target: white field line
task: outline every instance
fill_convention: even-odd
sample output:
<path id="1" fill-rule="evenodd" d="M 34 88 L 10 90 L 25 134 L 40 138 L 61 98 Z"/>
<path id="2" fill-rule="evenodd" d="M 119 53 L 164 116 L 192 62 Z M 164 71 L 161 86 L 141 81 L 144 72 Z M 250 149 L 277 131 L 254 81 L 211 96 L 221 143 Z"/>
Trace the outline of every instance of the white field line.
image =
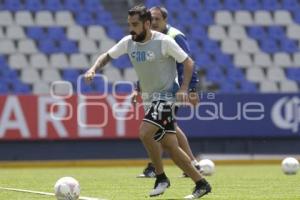
<path id="1" fill-rule="evenodd" d="M 14 188 L 0 187 L 0 190 L 14 191 L 19 192 L 29 193 L 43 195 L 51 196 L 55 196 L 55 194 L 54 193 L 50 193 L 46 192 L 37 191 L 22 189 Z M 105 200 L 103 199 L 96 198 L 90 197 L 86 197 L 83 196 L 79 197 L 79 200 Z"/>

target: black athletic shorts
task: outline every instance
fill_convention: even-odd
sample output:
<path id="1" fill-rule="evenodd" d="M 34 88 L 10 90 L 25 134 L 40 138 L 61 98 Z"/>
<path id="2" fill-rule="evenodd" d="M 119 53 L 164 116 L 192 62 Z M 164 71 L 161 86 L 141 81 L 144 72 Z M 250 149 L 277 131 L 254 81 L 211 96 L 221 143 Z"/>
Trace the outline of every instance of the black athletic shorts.
<path id="1" fill-rule="evenodd" d="M 146 110 L 145 116 L 143 120 L 144 121 L 151 123 L 159 127 L 159 130 L 155 133 L 154 138 L 157 141 L 159 141 L 164 137 L 165 133 L 176 133 L 175 126 L 175 120 L 174 115 L 176 112 L 177 108 L 175 107 L 173 102 L 163 101 L 164 100 L 159 100 L 157 101 L 152 101 L 151 105 L 147 111 Z"/>

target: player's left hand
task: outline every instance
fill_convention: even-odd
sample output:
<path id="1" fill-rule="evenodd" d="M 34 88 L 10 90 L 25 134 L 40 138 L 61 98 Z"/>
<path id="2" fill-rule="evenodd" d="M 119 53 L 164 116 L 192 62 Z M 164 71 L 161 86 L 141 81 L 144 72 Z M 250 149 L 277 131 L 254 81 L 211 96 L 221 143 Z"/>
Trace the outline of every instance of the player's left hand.
<path id="1" fill-rule="evenodd" d="M 95 75 L 95 70 L 93 69 L 91 69 L 87 71 L 84 75 L 84 76 L 86 83 L 89 83 L 94 79 Z"/>
<path id="2" fill-rule="evenodd" d="M 198 105 L 200 101 L 199 98 L 199 96 L 197 92 L 189 92 L 189 103 L 191 103 L 194 107 Z"/>

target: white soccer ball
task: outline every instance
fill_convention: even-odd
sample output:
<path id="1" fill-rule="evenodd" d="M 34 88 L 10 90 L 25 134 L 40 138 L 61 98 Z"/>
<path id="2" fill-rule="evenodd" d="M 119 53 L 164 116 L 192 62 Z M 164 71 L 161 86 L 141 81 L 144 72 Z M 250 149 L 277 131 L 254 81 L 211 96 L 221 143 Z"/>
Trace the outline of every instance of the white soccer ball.
<path id="1" fill-rule="evenodd" d="M 201 170 L 203 175 L 211 175 L 213 174 L 215 170 L 215 166 L 214 162 L 209 159 L 203 159 L 199 161 L 199 166 L 200 164 Z"/>
<path id="2" fill-rule="evenodd" d="M 282 169 L 284 173 L 289 175 L 292 174 L 296 174 L 299 169 L 299 164 L 298 160 L 292 157 L 288 157 L 284 159 L 281 164 Z"/>
<path id="3" fill-rule="evenodd" d="M 77 200 L 79 199 L 80 191 L 80 187 L 79 182 L 75 179 L 71 177 L 61 177 L 55 184 L 54 189 L 57 200 Z"/>

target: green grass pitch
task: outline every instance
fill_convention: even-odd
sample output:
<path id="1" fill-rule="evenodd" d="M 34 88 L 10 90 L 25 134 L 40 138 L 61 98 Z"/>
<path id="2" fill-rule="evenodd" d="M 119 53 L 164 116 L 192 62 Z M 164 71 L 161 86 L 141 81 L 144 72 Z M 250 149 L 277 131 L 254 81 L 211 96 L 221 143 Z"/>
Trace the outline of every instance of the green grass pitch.
<path id="1" fill-rule="evenodd" d="M 179 178 L 181 171 L 174 166 L 167 166 L 165 170 L 171 181 L 171 187 L 161 196 L 153 198 L 147 196 L 154 183 L 154 179 L 134 178 L 142 171 L 142 167 L 108 167 L 90 168 L 86 167 L 66 168 L 26 168 L 22 169 L 18 168 L 12 169 L 8 169 L 4 168 L 0 169 L 0 186 L 48 192 L 53 192 L 53 186 L 57 179 L 64 176 L 73 176 L 81 183 L 81 196 L 96 197 L 111 200 L 125 200 L 160 199 L 175 200 L 183 199 L 184 196 L 190 194 L 194 185 L 189 178 Z M 281 170 L 279 163 L 278 165 L 217 165 L 216 172 L 213 176 L 207 177 L 213 188 L 212 193 L 202 198 L 209 200 L 292 200 L 300 200 L 300 174 L 294 175 L 284 175 Z M 41 195 L 0 190 L 0 200 L 47 200 L 55 199 L 54 197 Z"/>

